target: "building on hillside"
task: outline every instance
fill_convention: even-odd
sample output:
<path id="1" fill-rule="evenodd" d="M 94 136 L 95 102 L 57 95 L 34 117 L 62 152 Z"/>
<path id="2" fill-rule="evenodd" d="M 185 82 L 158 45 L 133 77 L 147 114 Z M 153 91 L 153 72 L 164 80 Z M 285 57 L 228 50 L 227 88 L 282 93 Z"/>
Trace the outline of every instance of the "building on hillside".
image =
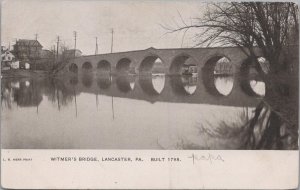
<path id="1" fill-rule="evenodd" d="M 20 39 L 14 44 L 14 48 L 13 52 L 17 60 L 18 59 L 20 61 L 27 61 L 32 62 L 36 60 L 40 59 L 40 53 L 42 49 L 42 45 L 36 40 Z"/>

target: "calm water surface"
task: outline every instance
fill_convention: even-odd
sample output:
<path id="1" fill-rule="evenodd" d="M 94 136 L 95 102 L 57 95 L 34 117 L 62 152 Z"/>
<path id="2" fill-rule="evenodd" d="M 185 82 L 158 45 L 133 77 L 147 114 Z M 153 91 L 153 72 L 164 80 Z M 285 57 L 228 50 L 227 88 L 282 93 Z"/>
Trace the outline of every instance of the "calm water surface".
<path id="1" fill-rule="evenodd" d="M 2 128 L 2 142 L 3 148 L 38 148 L 43 149 L 47 148 L 56 149 L 66 148 L 89 149 L 236 149 L 242 146 L 243 137 L 240 132 L 253 116 L 255 108 L 259 103 L 265 92 L 264 82 L 249 79 L 247 88 L 242 87 L 235 76 L 213 76 L 206 78 L 202 76 L 176 76 L 171 77 L 160 74 L 156 75 L 138 76 L 129 75 L 115 76 L 106 75 L 96 76 L 87 75 L 70 77 L 61 79 L 47 78 L 32 79 L 28 78 L 16 79 L 2 79 L 2 85 L 1 114 Z"/>

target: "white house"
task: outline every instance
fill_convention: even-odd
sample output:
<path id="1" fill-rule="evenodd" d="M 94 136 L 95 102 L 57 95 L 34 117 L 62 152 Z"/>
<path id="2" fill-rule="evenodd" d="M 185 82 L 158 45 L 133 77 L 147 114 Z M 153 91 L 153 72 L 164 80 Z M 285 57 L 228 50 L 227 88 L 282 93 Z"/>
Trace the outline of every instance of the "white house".
<path id="1" fill-rule="evenodd" d="M 1 62 L 3 70 L 5 68 L 11 69 L 9 68 L 18 69 L 19 67 L 19 62 L 15 63 L 14 64 L 15 58 L 15 56 L 8 50 L 4 51 L 2 51 L 1 56 Z"/>
<path id="2" fill-rule="evenodd" d="M 10 62 L 14 60 L 15 58 L 15 57 L 11 52 L 7 51 L 6 50 L 3 54 L 2 52 L 1 59 L 2 57 L 2 61 L 6 62 Z"/>

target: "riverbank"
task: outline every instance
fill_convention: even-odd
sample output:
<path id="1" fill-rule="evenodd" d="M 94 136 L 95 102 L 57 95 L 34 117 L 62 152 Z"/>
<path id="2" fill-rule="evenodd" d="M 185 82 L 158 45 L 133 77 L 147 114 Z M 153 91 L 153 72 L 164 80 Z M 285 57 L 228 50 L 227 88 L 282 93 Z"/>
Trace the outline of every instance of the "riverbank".
<path id="1" fill-rule="evenodd" d="M 21 70 L 17 69 L 19 70 L 11 70 L 1 71 L 1 77 L 4 78 L 29 78 L 34 77 L 32 78 L 41 77 L 53 76 L 48 71 L 36 70 Z"/>

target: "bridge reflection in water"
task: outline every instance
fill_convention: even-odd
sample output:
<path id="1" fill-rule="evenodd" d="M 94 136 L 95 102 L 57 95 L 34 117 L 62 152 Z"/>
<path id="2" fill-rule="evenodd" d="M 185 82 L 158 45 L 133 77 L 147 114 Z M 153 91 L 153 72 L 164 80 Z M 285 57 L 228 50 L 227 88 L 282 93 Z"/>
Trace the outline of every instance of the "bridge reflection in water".
<path id="1" fill-rule="evenodd" d="M 238 130 L 253 117 L 253 111 L 260 101 L 260 97 L 264 92 L 263 82 L 259 81 L 254 83 L 256 79 L 241 79 L 238 75 L 218 76 L 193 75 L 189 76 L 166 76 L 162 74 L 152 74 L 137 76 L 123 73 L 117 76 L 112 76 L 108 73 L 99 75 L 75 75 L 69 78 L 7 79 L 2 80 L 2 97 L 1 102 L 3 113 L 1 117 L 3 126 L 2 137 L 4 148 L 72 148 L 95 149 L 158 149 L 162 148 L 171 149 L 191 148 L 198 149 L 204 148 L 219 149 L 235 149 L 240 146 L 238 134 L 230 139 L 223 138 L 211 139 L 202 132 L 199 132 L 199 126 L 210 131 L 218 130 L 225 123 Z M 14 139 L 17 134 L 20 138 Z"/>
<path id="2" fill-rule="evenodd" d="M 139 76 L 129 74 L 125 75 L 112 76 L 108 74 L 104 75 L 98 76 L 87 75 L 79 76 L 74 76 L 69 79 L 65 80 L 64 85 L 68 88 L 74 88 L 78 93 L 82 92 L 110 96 L 148 101 L 151 102 L 164 102 L 206 104 L 235 106 L 255 106 L 259 100 L 258 97 L 262 97 L 264 94 L 264 86 L 262 81 L 257 81 L 254 79 L 242 79 L 237 76 L 232 75 L 224 76 L 212 76 L 211 78 L 207 78 L 195 76 L 166 76 L 163 74 L 151 74 Z M 75 86 L 72 81 L 79 81 Z M 243 82 L 234 82 L 237 80 L 241 80 Z M 240 101 L 236 101 L 237 97 Z"/>

